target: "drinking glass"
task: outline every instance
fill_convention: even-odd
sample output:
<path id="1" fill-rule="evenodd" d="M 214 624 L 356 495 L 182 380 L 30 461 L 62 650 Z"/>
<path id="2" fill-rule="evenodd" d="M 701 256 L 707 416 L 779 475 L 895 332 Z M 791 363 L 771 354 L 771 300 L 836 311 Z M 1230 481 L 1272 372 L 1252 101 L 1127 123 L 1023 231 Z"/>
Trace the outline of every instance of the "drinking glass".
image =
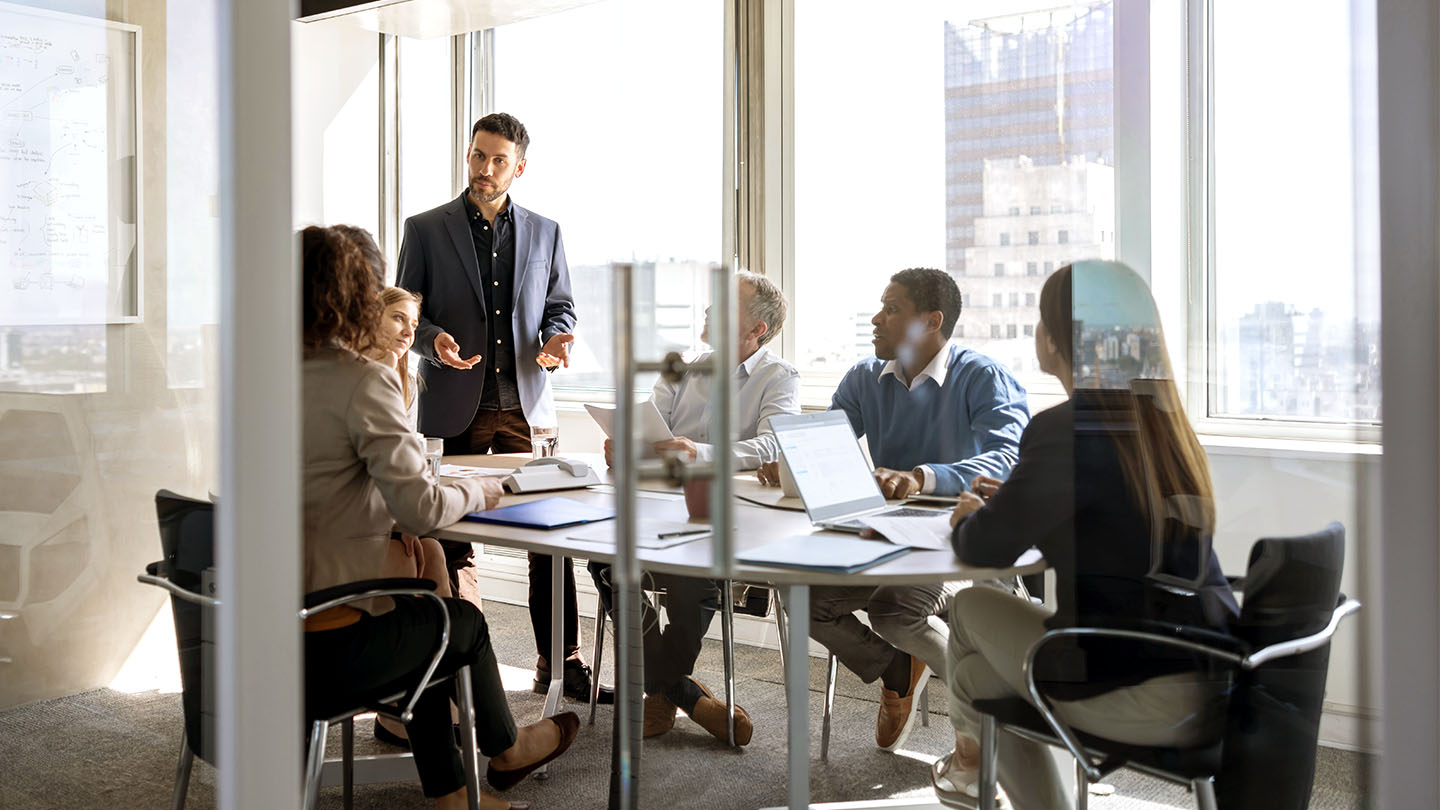
<path id="1" fill-rule="evenodd" d="M 558 426 L 531 426 L 532 458 L 536 459 L 554 456 L 558 445 Z"/>

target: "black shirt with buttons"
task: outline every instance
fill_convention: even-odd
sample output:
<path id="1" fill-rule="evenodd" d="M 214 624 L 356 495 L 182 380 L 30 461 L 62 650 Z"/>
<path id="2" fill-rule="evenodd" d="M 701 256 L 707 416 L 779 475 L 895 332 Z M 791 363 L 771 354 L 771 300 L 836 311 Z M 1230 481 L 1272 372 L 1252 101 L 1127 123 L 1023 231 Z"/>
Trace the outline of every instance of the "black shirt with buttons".
<path id="1" fill-rule="evenodd" d="M 516 363 L 513 322 L 513 290 L 515 271 L 515 244 L 512 212 L 509 204 L 497 215 L 494 223 L 488 222 L 466 193 L 464 200 L 478 262 L 477 271 L 485 294 L 486 320 L 486 345 L 481 351 L 485 377 L 479 407 L 484 410 L 513 410 L 521 407 L 516 378 Z"/>

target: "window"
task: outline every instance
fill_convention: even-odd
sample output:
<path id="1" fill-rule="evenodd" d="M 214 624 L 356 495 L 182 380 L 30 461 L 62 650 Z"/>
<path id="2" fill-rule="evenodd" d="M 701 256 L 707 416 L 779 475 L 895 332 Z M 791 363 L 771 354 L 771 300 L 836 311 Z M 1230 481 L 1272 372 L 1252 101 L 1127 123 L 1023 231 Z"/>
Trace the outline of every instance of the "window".
<path id="1" fill-rule="evenodd" d="M 1002 335 L 1002 325 L 997 323 L 990 323 L 990 337 L 993 339 L 1000 339 Z"/>
<path id="2" fill-rule="evenodd" d="M 1050 213 L 1063 213 L 1064 207 L 1058 204 L 1055 204 L 1050 207 Z"/>
<path id="3" fill-rule="evenodd" d="M 1069 230 L 1058 230 L 1057 241 L 1060 244 L 1069 244 Z"/>
<path id="4" fill-rule="evenodd" d="M 993 269 L 994 276 L 999 277 L 1003 277 L 1005 274 L 1005 267 L 1004 263 L 995 263 Z"/>
<path id="5" fill-rule="evenodd" d="M 972 305 L 972 296 L 968 293 L 964 293 L 962 296 L 962 308 L 970 308 Z"/>
<path id="6" fill-rule="evenodd" d="M 1034 324 L 1028 324 L 1023 327 L 1023 335 L 1026 337 L 1034 337 Z"/>
<path id="7" fill-rule="evenodd" d="M 1020 208 L 1017 206 L 1013 206 L 1008 209 L 1008 214 L 1011 216 L 1020 216 Z"/>
<path id="8" fill-rule="evenodd" d="M 1006 325 L 1006 339 L 1013 339 L 1017 337 L 1017 325 L 1013 323 Z"/>
<path id="9" fill-rule="evenodd" d="M 1357 48 L 1349 5 L 1283 0 L 1255 7 L 1230 0 L 1215 0 L 1209 54 L 1213 71 L 1213 173 L 1214 247 L 1207 329 L 1208 413 L 1216 418 L 1375 423 L 1381 420 L 1377 263 L 1370 218 L 1375 182 L 1373 67 Z M 1319 239 L 1283 239 L 1276 235 L 1300 232 L 1325 235 Z M 1290 34 L 1277 40 L 1260 33 L 1277 24 Z M 1276 205 L 1277 200 L 1303 201 L 1303 205 Z"/>
<path id="10" fill-rule="evenodd" d="M 407 218 L 453 199 L 457 196 L 452 175 L 454 164 L 463 156 L 456 150 L 451 131 L 451 59 L 449 38 L 443 37 L 423 40 L 400 37 L 397 42 L 398 60 L 398 144 L 400 224 Z M 398 256 L 400 238 L 395 238 L 391 247 Z M 517 194 L 524 194 L 524 182 L 516 187 Z M 463 129 L 468 137 L 470 127 L 466 125 Z"/>
<path id="11" fill-rule="evenodd" d="M 1030 215 L 1037 215 L 1041 213 L 1041 206 L 1037 205 L 1030 205 Z"/>
<path id="12" fill-rule="evenodd" d="M 992 306 L 997 307 L 1003 306 L 1003 295 L 1000 293 L 994 293 L 992 297 Z"/>
<path id="13" fill-rule="evenodd" d="M 1009 304 L 1011 307 L 1015 307 L 1019 306 L 1019 293 L 1013 292 L 1009 294 Z"/>
<path id="14" fill-rule="evenodd" d="M 1055 268 L 1055 263 L 1052 261 L 1046 261 L 1044 264 L 1044 273 L 1047 277 L 1054 272 Z"/>
<path id="15" fill-rule="evenodd" d="M 999 238 L 1000 246 L 1006 246 L 1010 245 L 1010 233 L 1002 233 Z"/>
<path id="16" fill-rule="evenodd" d="M 722 2 L 675 3 L 664 0 L 613 0 L 496 28 L 494 88 L 495 108 L 510 112 L 525 124 L 532 138 L 525 174 L 511 186 L 515 202 L 561 223 L 578 317 L 570 368 L 558 371 L 553 381 L 562 397 L 566 388 L 607 389 L 613 385 L 611 261 L 635 261 L 636 357 L 656 360 L 669 350 L 696 350 L 708 298 L 710 269 L 720 262 L 721 176 L 714 168 L 723 151 L 723 106 L 719 95 L 695 92 L 694 87 L 722 87 L 724 62 Z M 623 182 L 581 182 L 607 172 L 605 160 L 635 153 L 637 133 L 643 131 L 647 160 L 626 162 Z M 576 127 L 576 121 L 622 121 L 624 125 Z M 556 68 L 557 52 L 584 71 Z M 847 317 L 842 327 L 854 344 L 854 317 Z M 866 298 L 864 310 L 880 295 L 877 287 Z M 645 48 L 615 46 L 633 42 L 645 42 Z"/>
<path id="17" fill-rule="evenodd" d="M 1032 307 L 1036 305 L 1036 293 L 1027 292 L 1024 296 L 1024 302 L 1027 307 Z"/>
<path id="18" fill-rule="evenodd" d="M 957 339 L 963 339 L 965 335 L 963 324 L 957 324 L 954 332 L 953 337 Z"/>
<path id="19" fill-rule="evenodd" d="M 1026 276 L 1033 277 L 1038 275 L 1038 266 L 1036 262 L 1031 261 L 1026 263 Z"/>
<path id="20" fill-rule="evenodd" d="M 1027 243 L 1030 245 L 1038 245 L 1040 242 L 1040 235 L 1038 231 L 1030 231 L 1027 235 Z"/>

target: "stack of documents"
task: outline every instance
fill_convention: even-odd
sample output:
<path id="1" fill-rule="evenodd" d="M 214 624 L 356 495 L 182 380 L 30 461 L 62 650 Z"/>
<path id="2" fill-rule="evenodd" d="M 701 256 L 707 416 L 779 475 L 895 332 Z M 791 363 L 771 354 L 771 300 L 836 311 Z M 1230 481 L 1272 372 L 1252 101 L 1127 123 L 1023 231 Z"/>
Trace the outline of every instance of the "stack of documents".
<path id="1" fill-rule="evenodd" d="M 796 568 L 838 573 L 853 573 L 886 561 L 909 551 L 908 547 L 900 546 L 880 540 L 869 540 L 848 535 L 819 534 L 794 536 L 739 553 L 736 558 L 743 563 L 766 566 Z"/>
<path id="2" fill-rule="evenodd" d="M 467 466 L 450 464 L 441 464 L 439 468 L 439 475 L 443 477 L 455 478 L 502 477 L 511 474 L 515 470 L 506 468 L 494 468 Z"/>
<path id="3" fill-rule="evenodd" d="M 951 528 L 948 513 L 939 513 L 934 516 L 918 517 L 892 517 L 883 516 L 868 517 L 862 516 L 857 520 L 894 544 L 929 550 L 948 550 L 950 546 Z"/>

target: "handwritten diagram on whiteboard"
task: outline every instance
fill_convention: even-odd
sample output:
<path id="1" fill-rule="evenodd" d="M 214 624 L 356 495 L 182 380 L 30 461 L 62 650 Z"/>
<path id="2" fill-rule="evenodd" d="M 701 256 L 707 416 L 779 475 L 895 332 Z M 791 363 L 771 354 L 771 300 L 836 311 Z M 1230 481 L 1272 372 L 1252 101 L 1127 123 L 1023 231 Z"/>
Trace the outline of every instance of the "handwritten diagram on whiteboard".
<path id="1" fill-rule="evenodd" d="M 138 108 L 139 28 L 0 3 L 0 325 L 109 323 L 139 319 L 140 283 Z"/>

